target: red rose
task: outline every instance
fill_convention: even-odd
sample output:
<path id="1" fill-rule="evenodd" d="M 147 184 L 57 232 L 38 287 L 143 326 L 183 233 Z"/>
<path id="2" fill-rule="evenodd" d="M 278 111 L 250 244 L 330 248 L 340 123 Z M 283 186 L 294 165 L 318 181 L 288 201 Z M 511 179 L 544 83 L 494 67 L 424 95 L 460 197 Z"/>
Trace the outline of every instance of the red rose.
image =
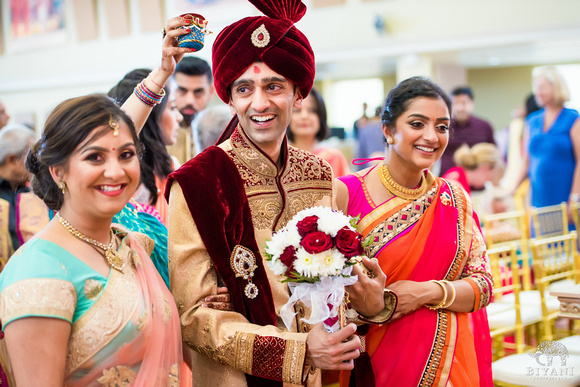
<path id="1" fill-rule="evenodd" d="M 308 253 L 312 254 L 316 254 L 328 250 L 332 248 L 332 238 L 325 233 L 320 231 L 316 231 L 308 234 L 304 237 L 300 243 Z"/>
<path id="2" fill-rule="evenodd" d="M 295 250 L 294 246 L 287 246 L 284 250 L 280 256 L 280 260 L 284 265 L 288 267 L 288 268 L 293 267 L 293 263 L 296 258 L 295 254 Z"/>
<path id="3" fill-rule="evenodd" d="M 356 232 L 345 226 L 337 232 L 335 239 L 336 247 L 346 258 L 350 258 L 354 256 L 361 255 L 364 253 L 363 247 L 362 247 L 360 235 Z"/>
<path id="4" fill-rule="evenodd" d="M 319 218 L 318 216 L 314 215 L 306 217 L 297 223 L 297 228 L 299 235 L 303 238 L 309 233 L 317 231 L 317 222 Z"/>

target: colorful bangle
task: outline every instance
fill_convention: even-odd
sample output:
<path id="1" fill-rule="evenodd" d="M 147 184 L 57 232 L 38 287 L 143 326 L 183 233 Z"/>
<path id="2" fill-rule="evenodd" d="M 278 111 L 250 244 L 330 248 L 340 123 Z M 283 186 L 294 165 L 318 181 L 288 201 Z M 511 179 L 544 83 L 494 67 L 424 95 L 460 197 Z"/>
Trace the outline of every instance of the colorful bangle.
<path id="1" fill-rule="evenodd" d="M 447 284 L 451 287 L 452 291 L 451 299 L 448 303 L 443 306 L 443 308 L 447 308 L 451 306 L 454 302 L 456 297 L 456 291 L 453 285 L 450 281 L 444 280 L 440 281 L 445 284 Z"/>
<path id="2" fill-rule="evenodd" d="M 446 287 L 441 281 L 435 280 L 430 280 L 430 282 L 433 282 L 437 284 L 442 288 L 444 293 L 442 301 L 439 304 L 435 305 L 425 305 L 428 309 L 433 310 L 437 310 L 442 308 L 445 306 L 447 298 L 447 291 Z"/>
<path id="3" fill-rule="evenodd" d="M 155 93 L 150 90 L 145 86 L 144 81 L 142 81 L 135 87 L 134 92 L 137 97 L 144 103 L 148 106 L 153 107 L 161 102 L 165 95 L 165 91 L 163 88 L 159 94 Z"/>

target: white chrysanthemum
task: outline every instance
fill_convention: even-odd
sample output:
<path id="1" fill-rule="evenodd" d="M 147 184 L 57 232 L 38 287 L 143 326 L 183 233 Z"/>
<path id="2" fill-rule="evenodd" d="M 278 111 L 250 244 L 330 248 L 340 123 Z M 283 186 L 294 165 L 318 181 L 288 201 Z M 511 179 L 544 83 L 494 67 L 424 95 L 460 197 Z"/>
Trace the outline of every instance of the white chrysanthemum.
<path id="1" fill-rule="evenodd" d="M 266 263 L 270 268 L 276 275 L 280 275 L 284 274 L 287 270 L 287 266 L 286 266 L 278 259 L 273 259 L 269 261 L 266 261 Z"/>
<path id="2" fill-rule="evenodd" d="M 265 251 L 271 255 L 275 258 L 279 258 L 287 246 L 299 247 L 301 238 L 296 229 L 282 229 L 273 235 L 271 240 L 266 242 L 266 247 Z"/>
<path id="3" fill-rule="evenodd" d="M 316 270 L 317 268 L 315 264 L 313 255 L 309 253 L 302 248 L 298 248 L 296 254 L 296 259 L 294 262 L 294 267 L 297 273 L 303 276 L 310 277 L 316 277 L 317 275 Z"/>
<path id="4" fill-rule="evenodd" d="M 341 211 L 330 211 L 318 220 L 318 229 L 323 232 L 332 236 L 335 237 L 338 231 L 342 228 L 346 226 L 350 227 L 350 218 L 342 213 Z"/>
<path id="5" fill-rule="evenodd" d="M 340 274 L 343 268 L 346 261 L 345 256 L 336 249 L 330 249 L 330 250 L 320 253 L 314 255 L 314 265 L 316 266 L 317 274 L 322 277 L 335 276 Z"/>

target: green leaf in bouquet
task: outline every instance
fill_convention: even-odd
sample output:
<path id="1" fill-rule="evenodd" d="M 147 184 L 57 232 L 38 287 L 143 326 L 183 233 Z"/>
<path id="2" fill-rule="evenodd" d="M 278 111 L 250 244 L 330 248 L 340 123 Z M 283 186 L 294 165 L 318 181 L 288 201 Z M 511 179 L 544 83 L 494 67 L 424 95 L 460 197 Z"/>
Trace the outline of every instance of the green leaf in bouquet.
<path id="1" fill-rule="evenodd" d="M 350 223 L 351 227 L 355 228 L 355 230 L 357 226 L 360 221 L 361 215 L 360 217 L 360 214 L 355 217 L 351 218 Z"/>
<path id="2" fill-rule="evenodd" d="M 363 240 L 362 245 L 363 247 L 367 247 L 372 243 L 374 238 L 373 237 L 372 235 L 369 235 Z"/>
<path id="3" fill-rule="evenodd" d="M 315 277 L 311 277 L 303 276 L 295 271 L 291 271 L 290 273 L 292 274 L 294 278 L 292 278 L 288 277 L 280 282 L 284 283 L 288 282 L 305 283 L 311 283 L 313 284 L 319 281 L 321 279 L 317 276 Z"/>

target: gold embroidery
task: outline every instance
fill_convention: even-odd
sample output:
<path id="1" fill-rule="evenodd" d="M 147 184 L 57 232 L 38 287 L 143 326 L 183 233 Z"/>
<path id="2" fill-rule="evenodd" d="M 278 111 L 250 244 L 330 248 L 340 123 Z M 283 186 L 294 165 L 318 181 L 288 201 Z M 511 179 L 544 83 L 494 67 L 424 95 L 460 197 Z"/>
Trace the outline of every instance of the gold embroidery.
<path id="1" fill-rule="evenodd" d="M 169 387 L 179 387 L 180 383 L 179 376 L 179 369 L 177 364 L 173 364 L 170 368 L 169 379 Z"/>
<path id="2" fill-rule="evenodd" d="M 236 352 L 235 345 L 235 338 L 228 338 L 224 344 L 214 349 L 214 348 L 208 346 L 204 347 L 198 346 L 193 346 L 194 349 L 203 355 L 216 361 L 224 365 L 235 367 L 235 360 L 234 356 Z M 250 369 L 251 372 L 251 366 Z"/>
<path id="3" fill-rule="evenodd" d="M 392 215 L 391 217 L 377 225 L 369 234 L 374 242 L 365 249 L 368 257 L 374 257 L 380 250 L 383 246 L 396 236 L 418 221 L 423 214 L 428 208 L 432 202 L 437 191 L 437 186 L 435 185 L 424 195 L 420 198 L 411 202 L 401 210 Z"/>
<path id="4" fill-rule="evenodd" d="M 135 380 L 137 375 L 134 370 L 126 366 L 117 366 L 103 371 L 103 375 L 96 381 L 101 385 L 109 387 L 118 387 L 131 385 Z"/>
<path id="5" fill-rule="evenodd" d="M 74 323 L 72 328 L 67 357 L 66 374 L 68 376 L 115 338 L 118 334 L 135 315 L 141 298 L 132 264 L 126 266 L 124 275 L 114 269 L 100 297 L 90 309 Z M 126 260 L 129 253 L 129 247 L 123 243 L 119 254 Z"/>
<path id="6" fill-rule="evenodd" d="M 253 358 L 253 353 L 254 343 L 256 339 L 256 335 L 255 334 L 240 332 L 236 332 L 234 337 L 235 341 L 235 347 L 234 358 L 236 363 L 234 368 L 238 369 L 245 373 L 252 374 Z"/>
<path id="7" fill-rule="evenodd" d="M 99 282 L 93 279 L 87 279 L 85 282 L 84 289 L 84 293 L 86 298 L 90 300 L 93 300 L 97 298 L 97 297 L 101 292 L 103 288 L 103 285 Z"/>
<path id="8" fill-rule="evenodd" d="M 55 317 L 60 317 L 68 321 L 72 321 L 76 305 L 77 297 L 75 289 L 72 283 L 64 280 L 44 278 L 33 278 L 19 281 L 6 287 L 0 295 L 0 318 L 4 325 L 17 318 L 33 315 L 41 315 Z"/>
<path id="9" fill-rule="evenodd" d="M 285 340 L 285 347 L 283 359 L 282 374 L 283 381 L 293 384 L 302 384 L 302 376 L 303 368 L 294 366 L 297 364 L 303 364 L 306 353 L 306 343 L 292 340 Z"/>
<path id="10" fill-rule="evenodd" d="M 252 215 L 252 221 L 255 228 L 259 230 L 277 230 L 284 226 L 296 213 L 306 208 L 316 205 L 326 197 L 330 198 L 332 194 L 332 172 L 330 166 L 319 158 L 307 152 L 291 147 L 287 148 L 286 163 L 280 172 L 277 167 L 272 161 L 255 147 L 247 138 L 244 132 L 238 127 L 231 136 L 230 140 L 232 148 L 228 154 L 236 166 L 242 179 Z"/>

